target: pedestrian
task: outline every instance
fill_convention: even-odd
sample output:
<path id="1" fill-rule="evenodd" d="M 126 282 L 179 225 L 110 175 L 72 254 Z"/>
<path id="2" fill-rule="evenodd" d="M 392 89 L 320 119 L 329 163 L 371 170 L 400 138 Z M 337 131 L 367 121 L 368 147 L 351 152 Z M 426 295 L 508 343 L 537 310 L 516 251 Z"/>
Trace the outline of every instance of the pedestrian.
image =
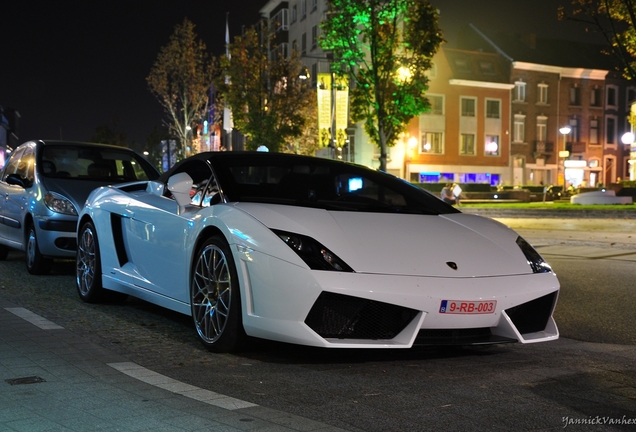
<path id="1" fill-rule="evenodd" d="M 457 201 L 452 191 L 452 186 L 450 183 L 446 183 L 444 187 L 442 189 L 440 194 L 440 198 L 445 202 L 452 205 L 457 203 Z"/>

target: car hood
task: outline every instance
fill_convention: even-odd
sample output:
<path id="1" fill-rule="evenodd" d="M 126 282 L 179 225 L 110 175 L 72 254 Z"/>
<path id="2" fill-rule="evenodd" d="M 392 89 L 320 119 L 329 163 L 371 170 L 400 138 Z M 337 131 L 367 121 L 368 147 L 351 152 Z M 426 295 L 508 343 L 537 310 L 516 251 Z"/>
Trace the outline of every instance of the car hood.
<path id="1" fill-rule="evenodd" d="M 332 211 L 320 209 L 264 204 L 243 203 L 236 205 L 271 229 L 278 229 L 310 236 L 328 248 L 357 272 L 364 273 L 442 277 L 474 277 L 527 274 L 533 272 L 516 241 L 518 234 L 499 222 L 478 216 L 459 213 L 443 215 L 417 215 Z"/>
<path id="2" fill-rule="evenodd" d="M 40 183 L 46 191 L 58 193 L 71 201 L 76 208 L 78 213 L 82 210 L 89 195 L 94 190 L 103 186 L 107 186 L 112 183 L 104 181 L 70 179 L 57 179 L 41 178 Z"/>

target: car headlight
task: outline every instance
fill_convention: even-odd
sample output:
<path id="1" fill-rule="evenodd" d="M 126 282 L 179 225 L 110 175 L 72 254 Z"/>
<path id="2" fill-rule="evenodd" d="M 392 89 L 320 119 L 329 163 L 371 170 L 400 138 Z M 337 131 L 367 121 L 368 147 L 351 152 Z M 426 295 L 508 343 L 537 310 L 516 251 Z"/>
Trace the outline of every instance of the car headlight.
<path id="1" fill-rule="evenodd" d="M 278 230 L 271 230 L 276 234 L 313 270 L 324 270 L 333 271 L 352 272 L 354 270 L 332 252 L 324 246 L 312 238 L 307 236 Z"/>
<path id="2" fill-rule="evenodd" d="M 72 203 L 66 198 L 60 195 L 55 193 L 50 192 L 45 194 L 44 201 L 45 205 L 52 211 L 58 213 L 77 216 L 78 213 Z"/>
<path id="3" fill-rule="evenodd" d="M 532 269 L 534 273 L 547 273 L 552 272 L 552 268 L 530 244 L 521 237 L 518 237 L 516 242 L 524 254 L 526 258 L 528 263 Z"/>

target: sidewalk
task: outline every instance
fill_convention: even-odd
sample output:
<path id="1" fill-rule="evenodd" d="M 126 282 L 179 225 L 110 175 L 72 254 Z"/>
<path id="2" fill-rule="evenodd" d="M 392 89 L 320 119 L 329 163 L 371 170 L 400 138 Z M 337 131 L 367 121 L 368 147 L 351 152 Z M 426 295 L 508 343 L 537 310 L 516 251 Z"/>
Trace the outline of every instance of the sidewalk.
<path id="1" fill-rule="evenodd" d="M 336 432 L 342 430 L 324 424 L 229 397 L 180 382 L 146 369 L 41 317 L 0 298 L 0 430 L 5 431 L 157 431 L 304 431 Z"/>

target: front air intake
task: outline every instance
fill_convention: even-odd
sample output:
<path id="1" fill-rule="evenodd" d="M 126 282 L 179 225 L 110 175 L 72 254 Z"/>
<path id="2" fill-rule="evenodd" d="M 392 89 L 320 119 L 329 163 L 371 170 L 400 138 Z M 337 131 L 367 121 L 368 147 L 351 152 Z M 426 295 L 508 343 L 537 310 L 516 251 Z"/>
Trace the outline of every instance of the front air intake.
<path id="1" fill-rule="evenodd" d="M 521 335 L 525 334 L 543 331 L 546 327 L 549 319 L 551 315 L 557 299 L 557 291 L 528 302 L 505 310 L 505 311 Z"/>
<path id="2" fill-rule="evenodd" d="M 365 339 L 369 340 L 392 339 L 400 333 L 418 314 L 417 310 L 376 301 L 327 292 L 322 292 L 314 304 L 305 321 L 308 326 L 323 338 L 342 339 Z"/>

